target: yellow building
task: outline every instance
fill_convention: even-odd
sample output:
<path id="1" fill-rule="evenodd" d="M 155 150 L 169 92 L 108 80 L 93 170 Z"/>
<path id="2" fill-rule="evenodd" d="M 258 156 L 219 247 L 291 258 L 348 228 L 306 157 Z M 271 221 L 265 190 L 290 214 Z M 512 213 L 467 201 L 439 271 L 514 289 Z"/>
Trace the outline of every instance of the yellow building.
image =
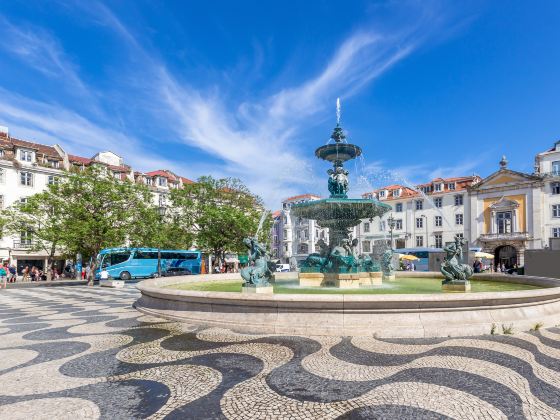
<path id="1" fill-rule="evenodd" d="M 529 249 L 541 249 L 545 240 L 542 236 L 544 191 L 544 182 L 541 176 L 514 171 L 507 168 L 507 161 L 504 156 L 500 163 L 500 169 L 478 183 L 469 188 L 469 219 L 467 236 L 472 246 L 482 247 L 483 251 L 495 255 L 495 264 L 502 264 L 509 268 L 515 265 L 522 266 L 524 262 L 524 250 Z"/>

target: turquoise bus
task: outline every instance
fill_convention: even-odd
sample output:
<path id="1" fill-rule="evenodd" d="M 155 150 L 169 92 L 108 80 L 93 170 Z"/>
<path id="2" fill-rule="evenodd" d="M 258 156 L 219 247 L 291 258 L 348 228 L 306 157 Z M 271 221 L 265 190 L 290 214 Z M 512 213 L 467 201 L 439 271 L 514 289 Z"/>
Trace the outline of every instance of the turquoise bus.
<path id="1" fill-rule="evenodd" d="M 128 280 L 134 278 L 146 278 L 158 276 L 158 249 L 152 248 L 109 248 L 101 250 L 97 257 L 95 278 L 99 280 L 101 271 L 106 269 L 112 278 L 117 279 Z M 169 275 L 188 274 L 200 274 L 202 256 L 200 251 L 192 250 L 160 250 L 161 260 L 161 272 L 163 276 Z"/>

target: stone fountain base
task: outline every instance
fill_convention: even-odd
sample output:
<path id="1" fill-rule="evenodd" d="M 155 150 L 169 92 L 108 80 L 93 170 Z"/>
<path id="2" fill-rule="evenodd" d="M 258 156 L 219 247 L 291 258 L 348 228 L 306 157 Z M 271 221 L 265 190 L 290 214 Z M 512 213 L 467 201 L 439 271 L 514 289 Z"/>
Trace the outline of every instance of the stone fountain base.
<path id="1" fill-rule="evenodd" d="M 464 281 L 460 281 L 459 280 L 455 281 L 447 282 L 442 282 L 442 290 L 448 292 L 466 292 L 471 290 L 471 285 L 469 281 L 468 280 Z"/>
<path id="2" fill-rule="evenodd" d="M 273 287 L 272 285 L 266 286 L 244 285 L 242 287 L 242 293 L 259 294 L 271 294 L 275 291 L 273 291 Z"/>
<path id="3" fill-rule="evenodd" d="M 346 289 L 353 288 L 359 288 L 362 286 L 382 285 L 382 272 L 361 272 L 359 273 L 299 273 L 299 281 L 300 287 L 334 287 Z"/>

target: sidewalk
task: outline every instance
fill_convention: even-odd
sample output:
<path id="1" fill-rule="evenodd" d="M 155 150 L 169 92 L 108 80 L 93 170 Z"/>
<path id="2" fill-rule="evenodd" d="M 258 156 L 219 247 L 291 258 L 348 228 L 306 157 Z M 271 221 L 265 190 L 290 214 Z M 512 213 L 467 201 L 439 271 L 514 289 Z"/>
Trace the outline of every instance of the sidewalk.
<path id="1" fill-rule="evenodd" d="M 88 280 L 77 280 L 65 279 L 63 280 L 41 281 L 32 282 L 30 281 L 27 282 L 17 281 L 14 283 L 7 283 L 7 289 L 19 289 L 23 288 L 44 287 L 68 286 L 77 285 L 86 285 Z M 1 291 L 6 289 L 2 288 Z"/>

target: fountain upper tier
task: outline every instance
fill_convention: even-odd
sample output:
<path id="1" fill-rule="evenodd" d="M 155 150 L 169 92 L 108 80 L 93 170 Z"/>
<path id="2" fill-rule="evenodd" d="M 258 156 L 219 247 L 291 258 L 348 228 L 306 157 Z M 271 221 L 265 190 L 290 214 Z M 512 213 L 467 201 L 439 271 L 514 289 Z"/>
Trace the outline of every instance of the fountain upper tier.
<path id="1" fill-rule="evenodd" d="M 346 138 L 341 127 L 338 123 L 331 136 L 331 139 L 335 142 L 318 148 L 315 152 L 315 155 L 319 158 L 337 164 L 342 164 L 342 163 L 360 156 L 362 152 L 360 147 L 346 142 Z"/>
<path id="2" fill-rule="evenodd" d="M 316 200 L 298 204 L 292 207 L 292 214 L 297 217 L 316 220 L 321 227 L 328 228 L 341 228 L 352 227 L 358 225 L 362 219 L 371 219 L 375 217 L 380 216 L 391 210 L 391 206 L 374 199 L 355 199 L 333 198 Z"/>

